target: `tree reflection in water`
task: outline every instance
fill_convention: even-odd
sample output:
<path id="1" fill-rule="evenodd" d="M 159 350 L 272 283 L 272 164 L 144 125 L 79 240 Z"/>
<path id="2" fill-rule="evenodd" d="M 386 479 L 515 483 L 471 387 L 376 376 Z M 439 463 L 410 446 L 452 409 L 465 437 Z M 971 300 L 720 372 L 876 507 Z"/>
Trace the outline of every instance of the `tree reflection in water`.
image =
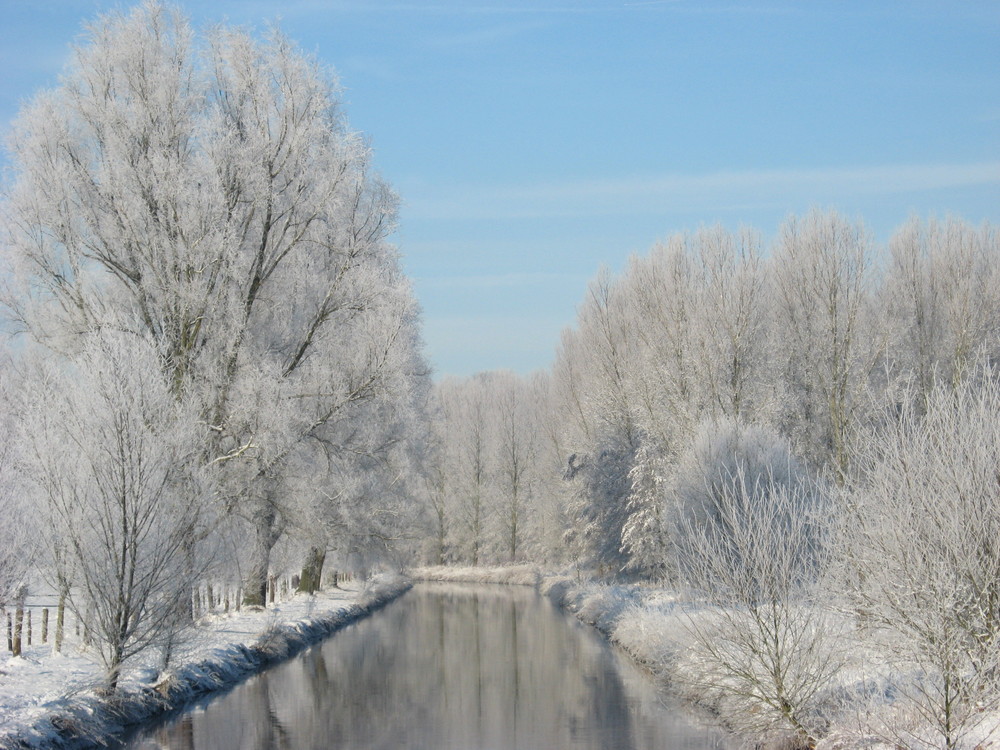
<path id="1" fill-rule="evenodd" d="M 661 705 L 650 681 L 593 632 L 566 617 L 530 588 L 428 584 L 419 586 L 392 605 L 289 662 L 245 682 L 227 694 L 195 708 L 131 741 L 129 749 L 174 748 L 189 750 L 344 748 L 541 749 L 563 748 L 640 750 L 646 748 L 702 749 L 723 747 L 714 733 L 691 725 L 684 716 Z"/>

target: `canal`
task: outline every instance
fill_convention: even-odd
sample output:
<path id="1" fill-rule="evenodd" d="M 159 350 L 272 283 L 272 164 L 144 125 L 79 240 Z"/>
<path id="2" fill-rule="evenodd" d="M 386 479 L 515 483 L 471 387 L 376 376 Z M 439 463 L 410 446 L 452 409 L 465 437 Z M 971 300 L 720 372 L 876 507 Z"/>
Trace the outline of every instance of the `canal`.
<path id="1" fill-rule="evenodd" d="M 564 748 L 705 750 L 724 747 L 716 732 L 694 725 L 680 710 L 663 703 L 650 678 L 591 629 L 573 620 L 529 587 L 421 583 L 394 603 L 295 658 L 250 679 L 222 695 L 198 703 L 128 739 L 123 746 L 132 750 L 159 748 L 215 750 L 411 748 L 423 750 L 550 750 Z"/>

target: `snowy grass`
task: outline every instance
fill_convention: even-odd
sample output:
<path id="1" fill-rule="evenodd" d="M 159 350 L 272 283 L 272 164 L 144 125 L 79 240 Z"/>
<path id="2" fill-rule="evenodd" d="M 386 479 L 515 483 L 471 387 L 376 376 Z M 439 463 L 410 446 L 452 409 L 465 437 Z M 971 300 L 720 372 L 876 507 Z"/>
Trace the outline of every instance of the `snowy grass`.
<path id="1" fill-rule="evenodd" d="M 104 744 L 105 739 L 126 727 L 182 705 L 196 697 L 225 687 L 291 656 L 346 625 L 367 615 L 408 590 L 410 583 L 398 577 L 377 576 L 364 585 L 352 581 L 343 588 L 325 591 L 312 596 L 300 595 L 269 608 L 206 616 L 189 632 L 171 673 L 161 676 L 153 665 L 154 655 L 129 667 L 122 677 L 118 693 L 110 699 L 100 696 L 101 667 L 78 649 L 64 655 L 53 654 L 49 646 L 30 646 L 21 658 L 0 657 L 0 749 L 45 748 L 80 748 Z"/>
<path id="2" fill-rule="evenodd" d="M 689 705 L 697 714 L 711 713 L 722 725 L 728 725 L 731 711 L 756 710 L 705 692 L 690 691 L 691 677 L 704 672 L 690 634 L 692 621 L 706 626 L 719 615 L 712 608 L 693 605 L 678 598 L 673 591 L 645 585 L 612 585 L 569 575 L 541 575 L 538 590 L 584 623 L 592 625 L 652 673 L 663 688 Z M 829 728 L 816 745 L 816 750 L 931 750 L 943 746 L 920 715 L 904 698 L 905 688 L 917 679 L 912 673 L 894 672 L 881 656 L 882 646 L 872 634 L 841 622 L 836 628 L 843 639 L 834 646 L 844 651 L 844 665 L 822 690 L 820 704 Z M 1000 747 L 1000 715 L 986 710 L 958 746 L 974 750 Z M 744 739 L 750 747 L 787 748 L 787 738 L 773 737 L 770 741 L 758 736 Z"/>
<path id="3" fill-rule="evenodd" d="M 517 565 L 490 567 L 459 567 L 439 566 L 415 568 L 408 571 L 408 575 L 414 580 L 471 583 L 488 583 L 522 585 L 539 586 L 541 579 L 541 572 L 537 566 L 523 564 Z"/>

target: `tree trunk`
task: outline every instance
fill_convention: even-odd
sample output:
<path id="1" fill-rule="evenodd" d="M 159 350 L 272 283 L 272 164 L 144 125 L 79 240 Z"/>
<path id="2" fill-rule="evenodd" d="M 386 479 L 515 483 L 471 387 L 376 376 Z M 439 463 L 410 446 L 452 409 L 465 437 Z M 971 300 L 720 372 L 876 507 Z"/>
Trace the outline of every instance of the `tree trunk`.
<path id="1" fill-rule="evenodd" d="M 22 637 L 24 618 L 24 606 L 27 593 L 26 587 L 22 586 L 16 592 L 16 605 L 13 628 L 13 633 L 12 654 L 16 657 L 22 655 Z"/>
<path id="2" fill-rule="evenodd" d="M 92 645 L 91 632 L 91 624 L 93 620 L 93 611 L 92 604 L 88 603 L 86 607 L 82 624 L 83 628 L 83 632 L 82 636 L 84 645 L 88 647 Z"/>
<path id="3" fill-rule="evenodd" d="M 120 644 L 115 644 L 112 650 L 106 678 L 107 682 L 107 694 L 113 694 L 116 690 L 120 676 L 123 658 L 123 652 Z"/>
<path id="4" fill-rule="evenodd" d="M 243 605 L 266 607 L 268 589 L 268 576 L 270 552 L 277 540 L 276 525 L 277 516 L 275 508 L 265 500 L 263 505 L 253 517 L 254 529 L 254 539 L 246 576 L 244 580 L 244 592 Z"/>
<path id="5" fill-rule="evenodd" d="M 65 589 L 61 589 L 57 606 L 56 627 L 54 642 L 54 649 L 55 653 L 61 653 L 62 649 L 64 635 L 65 615 L 65 608 L 67 593 Z"/>
<path id="6" fill-rule="evenodd" d="M 13 656 L 18 657 L 22 655 L 22 637 L 24 612 L 22 607 L 19 602 L 16 608 L 14 618 L 12 647 L 11 652 Z"/>
<path id="7" fill-rule="evenodd" d="M 180 597 L 179 602 L 180 614 L 184 621 L 190 623 L 194 622 L 196 618 L 196 611 L 194 597 L 198 584 L 197 577 L 195 573 L 195 562 L 194 545 L 191 538 L 186 538 L 183 544 L 185 563 L 184 569 L 187 580 L 184 586 L 185 596 Z"/>
<path id="8" fill-rule="evenodd" d="M 326 551 L 316 547 L 311 547 L 308 552 L 307 557 L 302 570 L 297 591 L 309 594 L 312 594 L 321 588 L 321 579 L 325 558 Z"/>

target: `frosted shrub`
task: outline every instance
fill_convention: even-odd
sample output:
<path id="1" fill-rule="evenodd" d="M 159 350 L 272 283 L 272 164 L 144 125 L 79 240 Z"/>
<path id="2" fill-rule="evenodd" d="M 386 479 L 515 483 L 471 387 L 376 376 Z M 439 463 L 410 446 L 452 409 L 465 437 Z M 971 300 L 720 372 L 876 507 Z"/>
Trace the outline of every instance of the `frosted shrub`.
<path id="1" fill-rule="evenodd" d="M 818 576 L 828 560 L 824 528 L 818 524 L 818 514 L 828 501 L 820 486 L 808 478 L 778 436 L 763 429 L 728 422 L 704 427 L 680 467 L 675 486 L 676 538 L 673 545 L 679 570 L 693 605 L 680 616 L 692 644 L 686 663 L 679 664 L 676 675 L 680 688 L 719 709 L 737 732 L 772 738 L 784 737 L 802 744 L 812 744 L 825 726 L 821 711 L 825 689 L 840 667 L 841 659 L 835 641 L 837 629 L 833 618 L 816 602 Z"/>
<path id="2" fill-rule="evenodd" d="M 959 747 L 994 734 L 1000 699 L 1000 664 L 998 660 L 1000 625 L 1000 492 L 1000 385 L 981 375 L 957 389 L 938 383 L 925 400 L 907 397 L 905 406 L 870 436 L 860 462 L 861 474 L 849 489 L 840 536 L 847 591 L 863 626 L 870 630 L 882 645 L 881 660 L 897 674 L 897 702 L 879 718 L 878 732 L 909 747 Z M 920 740 L 914 733 L 919 726 L 934 728 L 936 738 Z"/>

